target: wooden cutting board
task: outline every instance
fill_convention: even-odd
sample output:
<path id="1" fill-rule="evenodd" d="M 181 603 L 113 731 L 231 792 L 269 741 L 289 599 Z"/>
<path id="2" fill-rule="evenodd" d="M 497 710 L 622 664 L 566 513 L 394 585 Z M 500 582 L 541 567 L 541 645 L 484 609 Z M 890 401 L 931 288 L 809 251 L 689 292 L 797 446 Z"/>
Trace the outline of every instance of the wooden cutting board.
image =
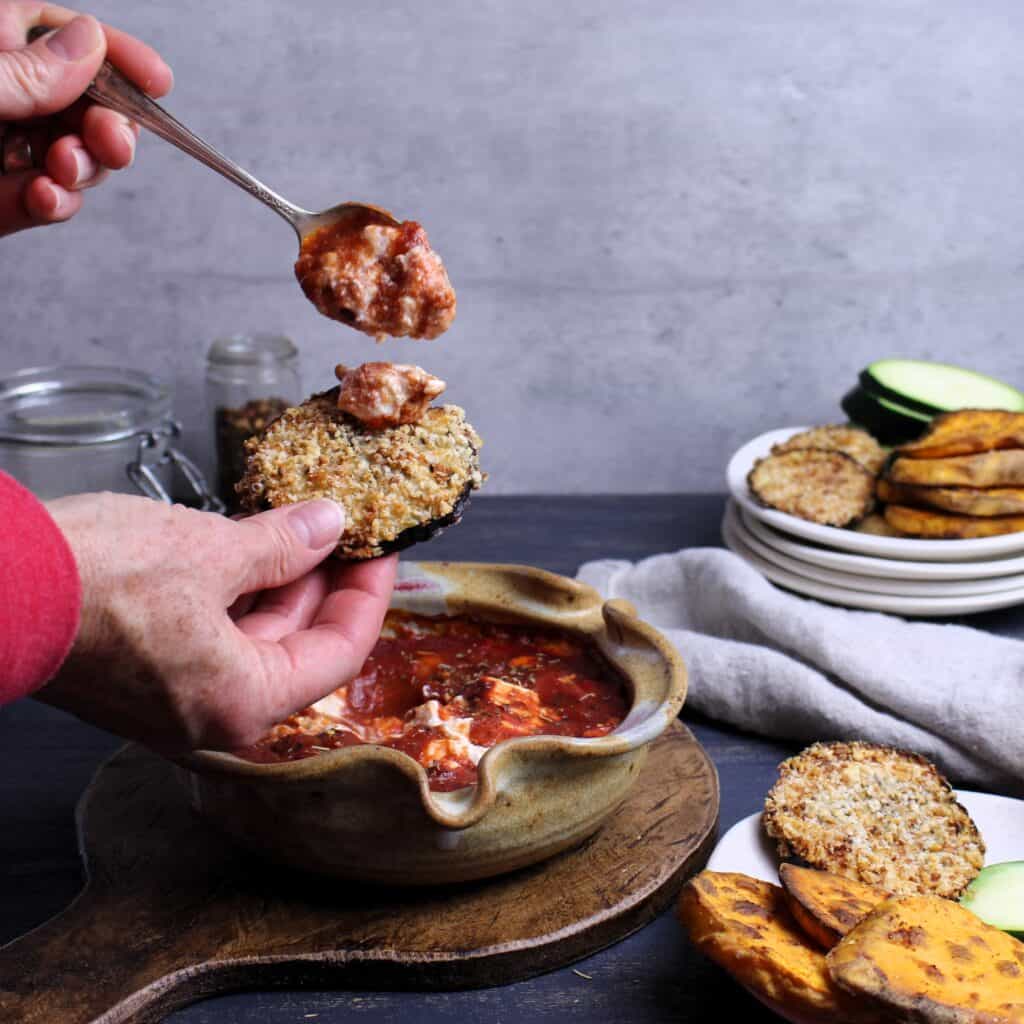
<path id="1" fill-rule="evenodd" d="M 476 987 L 507 983 L 568 964 L 630 934 L 664 910 L 685 879 L 704 864 L 716 833 L 719 803 L 717 775 L 705 751 L 679 722 L 656 742 L 628 800 L 589 842 L 542 864 L 496 879 L 432 889 L 395 889 L 314 878 L 253 860 L 194 815 L 173 766 L 138 746 L 127 746 L 100 768 L 78 806 L 79 837 L 88 880 L 77 900 L 57 917 L 0 950 L 0 1020 L 8 1024 L 136 1024 L 159 1021 L 173 1009 L 209 995 L 240 988 L 297 987 L 387 989 Z"/>

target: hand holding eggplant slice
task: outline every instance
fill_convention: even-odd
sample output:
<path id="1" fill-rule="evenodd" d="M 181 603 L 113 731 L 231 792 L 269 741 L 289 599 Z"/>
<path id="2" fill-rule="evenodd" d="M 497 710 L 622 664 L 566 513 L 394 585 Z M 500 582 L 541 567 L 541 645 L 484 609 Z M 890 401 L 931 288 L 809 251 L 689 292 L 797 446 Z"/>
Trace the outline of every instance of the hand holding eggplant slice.
<path id="1" fill-rule="evenodd" d="M 329 498 L 344 506 L 348 523 L 335 552 L 339 558 L 354 560 L 374 558 L 429 539 L 460 520 L 471 495 L 485 480 L 477 457 L 482 441 L 458 405 L 427 406 L 445 385 L 419 368 L 379 363 L 341 371 L 342 384 L 291 408 L 246 444 L 247 470 L 236 488 L 246 509 L 256 511 L 315 498 Z"/>

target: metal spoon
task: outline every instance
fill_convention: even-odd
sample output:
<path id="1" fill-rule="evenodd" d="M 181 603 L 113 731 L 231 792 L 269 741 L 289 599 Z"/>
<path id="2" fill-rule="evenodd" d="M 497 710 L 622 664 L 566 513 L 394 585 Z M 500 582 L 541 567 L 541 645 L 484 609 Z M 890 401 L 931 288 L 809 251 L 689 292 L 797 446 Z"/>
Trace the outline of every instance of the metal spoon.
<path id="1" fill-rule="evenodd" d="M 322 227 L 352 220 L 353 226 L 375 223 L 397 226 L 399 222 L 388 210 L 368 204 L 343 203 L 318 213 L 310 212 L 291 203 L 264 185 L 243 168 L 220 153 L 192 132 L 134 85 L 106 60 L 85 94 L 94 102 L 125 115 L 225 177 L 273 210 L 293 227 L 300 242 L 312 232 Z"/>

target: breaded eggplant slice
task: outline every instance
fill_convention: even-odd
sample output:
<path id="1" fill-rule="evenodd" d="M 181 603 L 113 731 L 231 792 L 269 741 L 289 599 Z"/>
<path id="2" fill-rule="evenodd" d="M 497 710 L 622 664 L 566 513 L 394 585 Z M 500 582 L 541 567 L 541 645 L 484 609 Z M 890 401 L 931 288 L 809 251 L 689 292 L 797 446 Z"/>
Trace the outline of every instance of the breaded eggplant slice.
<path id="1" fill-rule="evenodd" d="M 247 511 L 257 511 L 316 498 L 330 498 L 345 507 L 347 523 L 335 553 L 346 560 L 364 560 L 397 551 L 430 539 L 459 521 L 472 493 L 484 481 L 477 455 L 483 443 L 458 406 L 446 405 L 428 408 L 418 423 L 373 430 L 337 408 L 338 388 L 333 388 L 287 410 L 262 433 L 246 442 L 247 470 L 236 488 Z"/>
<path id="2" fill-rule="evenodd" d="M 888 454 L 869 433 L 857 427 L 838 425 L 827 425 L 803 431 L 772 447 L 771 454 L 780 454 L 788 451 L 808 449 L 836 450 L 851 457 L 869 471 L 877 475 L 880 471 Z"/>
<path id="3" fill-rule="evenodd" d="M 781 763 L 778 778 L 766 797 L 762 820 L 766 833 L 776 841 L 780 860 L 792 860 L 899 895 L 925 893 L 956 899 L 983 867 L 985 846 L 978 829 L 944 777 L 927 759 L 915 753 L 863 741 L 817 743 Z"/>
<path id="4" fill-rule="evenodd" d="M 818 524 L 844 527 L 866 516 L 873 508 L 875 476 L 851 457 L 836 450 L 798 449 L 768 456 L 757 461 L 748 475 L 747 482 L 752 493 L 761 504 Z"/>

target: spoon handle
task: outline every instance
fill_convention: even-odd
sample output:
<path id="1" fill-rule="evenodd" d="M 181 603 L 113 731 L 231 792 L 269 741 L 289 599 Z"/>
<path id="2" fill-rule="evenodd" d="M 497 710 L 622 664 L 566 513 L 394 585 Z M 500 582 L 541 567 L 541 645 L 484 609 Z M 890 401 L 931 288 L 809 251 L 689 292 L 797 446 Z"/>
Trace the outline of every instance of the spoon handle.
<path id="1" fill-rule="evenodd" d="M 109 63 L 105 61 L 85 94 L 97 103 L 127 116 L 237 185 L 280 215 L 301 235 L 299 224 L 311 214 L 292 204 L 265 186 L 252 175 L 197 136 L 135 86 Z"/>

